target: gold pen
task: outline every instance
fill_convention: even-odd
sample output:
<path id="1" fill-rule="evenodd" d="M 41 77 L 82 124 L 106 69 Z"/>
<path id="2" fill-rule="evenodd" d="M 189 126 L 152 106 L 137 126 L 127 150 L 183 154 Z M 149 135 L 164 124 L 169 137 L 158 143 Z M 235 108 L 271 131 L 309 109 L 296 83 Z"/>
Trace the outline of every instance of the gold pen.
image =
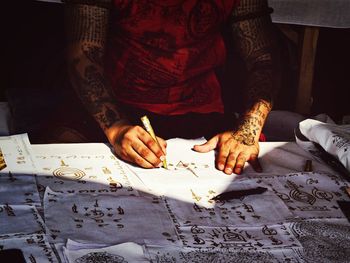
<path id="1" fill-rule="evenodd" d="M 157 144 L 161 147 L 158 141 L 153 129 L 149 120 L 147 116 L 146 115 L 142 117 L 141 116 L 141 120 L 145 129 L 151 136 Z M 164 155 L 163 166 L 166 170 L 167 168 L 167 164 L 165 156 Z"/>

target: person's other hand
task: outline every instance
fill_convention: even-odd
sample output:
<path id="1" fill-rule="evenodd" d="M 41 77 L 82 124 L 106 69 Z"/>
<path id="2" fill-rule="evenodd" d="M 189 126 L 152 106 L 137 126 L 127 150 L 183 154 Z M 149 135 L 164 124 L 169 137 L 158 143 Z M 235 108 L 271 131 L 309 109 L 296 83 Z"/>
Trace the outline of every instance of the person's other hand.
<path id="1" fill-rule="evenodd" d="M 153 168 L 162 166 L 162 160 L 164 160 L 166 151 L 166 143 L 164 139 L 157 137 L 159 144 L 151 137 L 149 133 L 139 126 L 133 126 L 125 123 L 114 125 L 108 129 L 107 136 L 109 140 L 113 146 L 117 156 L 126 161 L 132 163 L 136 164 L 144 168 Z"/>
<path id="2" fill-rule="evenodd" d="M 248 138 L 244 132 L 237 130 L 239 131 L 234 132 L 228 131 L 217 135 L 213 137 L 208 141 L 201 145 L 195 145 L 193 149 L 198 152 L 208 152 L 215 149 L 217 150 L 216 160 L 215 161 L 217 169 L 222 171 L 227 174 L 232 174 L 232 172 L 240 175 L 246 162 L 250 163 L 256 172 L 262 172 L 261 166 L 258 160 L 259 148 L 258 140 L 256 140 L 253 138 Z"/>

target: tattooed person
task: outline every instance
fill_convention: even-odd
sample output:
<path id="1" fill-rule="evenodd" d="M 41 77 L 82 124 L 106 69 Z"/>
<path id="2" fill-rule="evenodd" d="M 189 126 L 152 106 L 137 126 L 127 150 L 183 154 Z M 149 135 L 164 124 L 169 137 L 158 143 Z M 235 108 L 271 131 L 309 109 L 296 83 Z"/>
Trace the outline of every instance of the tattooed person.
<path id="1" fill-rule="evenodd" d="M 173 137 L 196 138 L 204 136 L 209 140 L 201 145 L 195 145 L 193 149 L 199 152 L 217 151 L 216 160 L 216 168 L 227 174 L 235 173 L 240 174 L 246 162 L 250 162 L 256 170 L 262 169 L 258 166 L 259 138 L 265 121 L 272 107 L 272 102 L 277 86 L 274 75 L 276 42 L 273 26 L 270 17 L 270 9 L 265 0 L 140 0 L 136 1 L 118 0 L 65 0 L 69 74 L 72 85 L 87 110 L 100 127 L 120 158 L 145 168 L 159 167 L 166 152 L 165 139 Z M 245 63 L 249 75 L 244 96 L 245 110 L 237 120 L 232 116 L 225 115 L 221 88 L 215 70 L 225 62 L 226 52 L 221 30 L 224 25 L 229 25 L 231 37 L 238 52 Z M 161 147 L 156 144 L 151 137 L 140 125 L 140 116 L 148 115 L 157 134 Z"/>

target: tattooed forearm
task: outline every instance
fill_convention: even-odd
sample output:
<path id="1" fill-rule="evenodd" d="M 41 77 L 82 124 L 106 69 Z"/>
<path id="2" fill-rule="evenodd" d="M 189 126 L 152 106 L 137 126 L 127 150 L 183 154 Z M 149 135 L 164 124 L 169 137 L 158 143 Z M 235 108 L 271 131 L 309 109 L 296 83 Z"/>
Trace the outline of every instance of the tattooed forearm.
<path id="1" fill-rule="evenodd" d="M 263 100 L 272 103 L 274 91 L 273 74 L 273 70 L 270 68 L 264 68 L 262 67 L 258 69 L 253 71 L 252 70 L 247 81 L 247 92 L 246 90 L 247 98 L 247 109 L 251 108 L 254 104 Z"/>
<path id="2" fill-rule="evenodd" d="M 101 48 L 101 47 L 85 43 L 85 44 L 82 45 L 82 50 L 84 54 L 90 61 L 90 62 L 95 63 L 100 66 L 102 67 L 103 65 L 103 51 Z"/>
<path id="3" fill-rule="evenodd" d="M 99 7 L 95 6 L 83 5 L 76 5 L 72 6 L 68 5 L 65 10 L 65 14 L 67 33 L 67 38 L 69 42 L 73 42 L 85 41 L 99 44 L 104 46 L 106 37 L 108 25 L 109 14 L 109 10 Z"/>
<path id="4" fill-rule="evenodd" d="M 273 25 L 269 16 L 270 10 L 267 5 L 267 1 L 261 0 L 241 0 L 239 5 L 234 11 L 232 17 L 232 34 L 238 50 L 245 62 L 249 73 L 248 78 L 246 94 L 246 110 L 250 110 L 257 103 L 263 101 L 272 102 L 278 87 L 277 82 L 274 78 L 278 75 L 274 71 L 277 62 L 279 62 L 276 50 L 276 45 L 277 41 Z"/>
<path id="5" fill-rule="evenodd" d="M 119 112 L 115 104 L 114 96 L 109 84 L 104 74 L 103 62 L 105 41 L 107 32 L 107 27 L 109 16 L 109 10 L 96 6 L 73 4 L 66 6 L 66 18 L 67 32 L 69 37 L 68 52 L 68 65 L 69 75 L 74 88 L 86 108 L 96 120 L 103 130 L 107 130 L 115 123 L 121 120 Z M 76 3 L 83 1 L 70 1 Z M 91 3 L 94 1 L 88 1 Z"/>
<path id="6" fill-rule="evenodd" d="M 84 69 L 83 74 L 80 74 L 77 69 L 79 62 L 78 58 L 70 65 L 71 78 L 74 86 L 81 100 L 86 107 L 86 108 L 96 119 L 99 123 L 103 129 L 107 129 L 114 123 L 120 120 L 120 116 L 114 105 L 113 95 L 108 86 L 108 83 L 105 79 L 103 75 L 99 71 L 93 64 L 88 64 Z"/>

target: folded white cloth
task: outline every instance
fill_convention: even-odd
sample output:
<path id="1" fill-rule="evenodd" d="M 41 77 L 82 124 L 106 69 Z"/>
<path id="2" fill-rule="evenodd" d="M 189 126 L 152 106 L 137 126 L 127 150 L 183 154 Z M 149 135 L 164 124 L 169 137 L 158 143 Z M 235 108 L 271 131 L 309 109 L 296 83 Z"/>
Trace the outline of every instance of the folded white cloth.
<path id="1" fill-rule="evenodd" d="M 328 123 L 324 123 L 316 120 L 308 119 L 300 122 L 299 127 L 301 133 L 307 138 L 311 141 L 319 144 L 326 151 L 331 154 L 335 157 L 350 171 L 350 125 L 340 125 Z"/>

